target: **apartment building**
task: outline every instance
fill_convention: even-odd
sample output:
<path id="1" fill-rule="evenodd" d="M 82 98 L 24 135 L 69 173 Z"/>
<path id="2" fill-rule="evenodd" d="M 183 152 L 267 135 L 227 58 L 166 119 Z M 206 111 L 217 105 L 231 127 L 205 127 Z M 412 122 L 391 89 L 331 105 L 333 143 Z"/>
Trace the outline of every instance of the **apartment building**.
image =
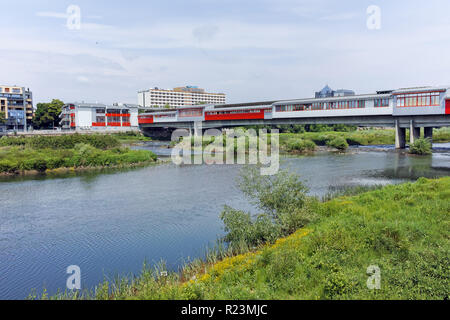
<path id="1" fill-rule="evenodd" d="M 138 92 L 138 104 L 145 108 L 163 108 L 168 106 L 173 107 L 178 107 L 191 105 L 208 104 L 226 104 L 226 95 L 223 93 L 211 93 L 205 92 L 205 90 L 195 86 L 186 86 L 184 87 L 179 87 L 172 89 L 161 89 L 156 87 L 148 90 Z"/>
<path id="2" fill-rule="evenodd" d="M 138 106 L 133 104 L 128 104 L 116 103 L 110 106 L 108 105 L 96 103 L 70 103 L 63 106 L 60 116 L 60 124 L 63 130 L 81 131 L 85 130 L 108 131 L 127 131 L 138 130 Z"/>
<path id="3" fill-rule="evenodd" d="M 30 126 L 34 111 L 32 99 L 32 92 L 24 87 L 14 86 L 8 86 L 0 85 L 0 111 L 5 114 L 6 121 L 5 126 L 7 130 L 16 130 L 21 131 L 26 130 Z"/>

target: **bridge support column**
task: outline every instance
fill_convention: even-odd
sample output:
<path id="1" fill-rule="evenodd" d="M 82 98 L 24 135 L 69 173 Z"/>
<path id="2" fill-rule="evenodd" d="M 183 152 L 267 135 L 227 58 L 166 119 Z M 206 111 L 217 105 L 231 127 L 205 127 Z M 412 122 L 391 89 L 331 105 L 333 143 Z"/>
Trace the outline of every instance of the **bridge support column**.
<path id="1" fill-rule="evenodd" d="M 432 143 L 433 135 L 433 127 L 425 127 L 424 130 L 424 137 L 429 139 Z"/>
<path id="2" fill-rule="evenodd" d="M 412 144 L 416 141 L 415 140 L 420 138 L 420 127 L 415 127 L 414 122 L 414 120 L 410 120 L 410 144 Z"/>
<path id="3" fill-rule="evenodd" d="M 400 122 L 399 120 L 395 120 L 395 145 L 396 149 L 404 149 L 406 145 L 406 129 L 400 127 Z"/>
<path id="4" fill-rule="evenodd" d="M 201 123 L 194 122 L 190 128 L 189 129 L 190 135 L 193 136 L 202 136 L 203 132 Z"/>

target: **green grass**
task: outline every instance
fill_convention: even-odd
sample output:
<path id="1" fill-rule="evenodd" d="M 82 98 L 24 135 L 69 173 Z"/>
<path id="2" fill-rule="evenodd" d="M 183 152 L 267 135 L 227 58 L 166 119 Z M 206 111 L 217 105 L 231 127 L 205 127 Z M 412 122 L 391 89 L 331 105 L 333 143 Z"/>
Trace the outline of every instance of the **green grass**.
<path id="1" fill-rule="evenodd" d="M 144 136 L 141 132 L 131 131 L 127 132 L 113 133 L 112 135 L 119 140 L 122 144 L 141 142 L 151 141 L 153 140 L 149 137 Z"/>
<path id="2" fill-rule="evenodd" d="M 345 139 L 349 145 L 373 145 L 394 144 L 395 140 L 394 130 L 388 129 L 383 130 L 365 130 L 346 132 L 337 132 L 333 131 L 329 132 L 308 132 L 292 134 L 288 133 L 284 133 L 280 134 L 280 144 L 283 145 L 287 141 L 291 139 L 305 139 L 313 141 L 316 145 L 323 146 L 328 145 L 326 144 L 338 138 Z"/>
<path id="3" fill-rule="evenodd" d="M 106 149 L 120 146 L 120 142 L 112 135 L 97 134 L 89 135 L 74 134 L 72 135 L 50 136 L 36 136 L 28 137 L 18 136 L 14 137 L 10 136 L 5 136 L 0 139 L 0 146 L 22 146 L 35 149 L 70 149 L 74 148 L 76 144 L 84 143 L 100 149 Z"/>
<path id="4" fill-rule="evenodd" d="M 370 129 L 368 130 L 358 130 L 346 132 L 333 131 L 319 132 L 285 133 L 279 133 L 280 143 L 280 151 L 288 153 L 309 153 L 315 150 L 317 146 L 326 146 L 343 151 L 347 149 L 349 145 L 393 145 L 395 142 L 395 134 L 394 129 Z M 450 128 L 434 129 L 433 142 L 450 142 Z M 202 139 L 202 147 L 204 148 L 216 140 L 218 138 Z M 194 146 L 194 138 L 191 136 L 191 146 Z M 171 142 L 171 147 L 173 147 L 179 142 Z M 270 144 L 270 135 L 269 133 L 267 143 Z M 245 147 L 248 149 L 248 140 Z"/>
<path id="5" fill-rule="evenodd" d="M 448 127 L 443 127 L 445 128 L 438 129 L 433 131 L 433 142 L 450 142 L 450 128 Z"/>
<path id="6" fill-rule="evenodd" d="M 120 146 L 120 142 L 114 137 L 110 135 L 71 135 L 69 136 L 60 136 L 44 137 L 40 136 L 32 137 L 10 137 L 0 139 L 0 173 L 16 174 L 34 170 L 40 172 L 59 168 L 102 167 L 124 166 L 134 164 L 139 164 L 149 162 L 155 162 L 157 158 L 155 154 L 149 151 L 143 150 L 132 150 Z"/>
<path id="7" fill-rule="evenodd" d="M 415 183 L 389 186 L 354 196 L 337 198 L 320 205 L 319 219 L 290 236 L 279 240 L 273 245 L 268 245 L 248 253 L 226 258 L 219 262 L 213 263 L 204 262 L 186 266 L 182 273 L 171 273 L 165 278 L 159 272 L 165 269 L 163 264 L 153 269 L 145 269 L 141 275 L 130 281 L 124 278 L 101 284 L 92 292 L 75 296 L 67 294 L 50 297 L 54 299 L 80 298 L 111 299 L 440 299 L 448 299 L 450 291 L 450 237 L 450 177 L 437 180 L 420 179 Z M 381 290 L 368 290 L 366 283 L 368 279 L 367 268 L 373 265 L 379 266 L 381 273 Z"/>

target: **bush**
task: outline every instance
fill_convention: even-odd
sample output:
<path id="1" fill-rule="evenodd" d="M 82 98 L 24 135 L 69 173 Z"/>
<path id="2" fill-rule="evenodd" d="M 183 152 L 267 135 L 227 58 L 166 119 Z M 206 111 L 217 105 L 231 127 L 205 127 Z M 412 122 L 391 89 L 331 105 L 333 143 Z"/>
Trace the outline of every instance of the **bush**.
<path id="1" fill-rule="evenodd" d="M 74 148 L 76 144 L 82 143 L 87 144 L 100 149 L 105 149 L 120 146 L 120 142 L 112 135 L 90 135 L 72 134 L 74 135 L 50 136 L 17 137 L 3 137 L 0 141 L 0 146 L 24 146 L 36 149 L 44 149 L 48 148 L 53 149 L 70 149 Z"/>
<path id="2" fill-rule="evenodd" d="M 261 176 L 258 167 L 247 167 L 240 173 L 239 188 L 262 213 L 253 216 L 248 213 L 226 206 L 220 216 L 224 224 L 227 235 L 223 238 L 233 249 L 245 247 L 253 247 L 265 243 L 273 243 L 277 238 L 291 234 L 316 218 L 317 200 L 306 195 L 308 190 L 295 174 L 291 174 L 287 171 L 280 171 L 276 176 Z"/>
<path id="3" fill-rule="evenodd" d="M 410 148 L 409 152 L 412 154 L 423 155 L 428 155 L 432 154 L 432 144 L 430 140 L 426 138 L 420 138 L 415 140 L 415 141 L 411 146 L 410 144 Z"/>
<path id="4" fill-rule="evenodd" d="M 19 167 L 17 163 L 9 160 L 0 160 L 0 172 L 14 173 L 15 172 L 19 169 Z"/>
<path id="5" fill-rule="evenodd" d="M 309 140 L 299 139 L 291 139 L 287 141 L 286 146 L 287 151 L 292 152 L 297 152 L 314 151 L 316 147 L 316 145 L 313 141 Z"/>
<path id="6" fill-rule="evenodd" d="M 340 137 L 336 137 L 332 139 L 327 141 L 327 146 L 334 148 L 335 148 L 342 151 L 346 150 L 349 146 L 347 142 L 344 138 Z"/>

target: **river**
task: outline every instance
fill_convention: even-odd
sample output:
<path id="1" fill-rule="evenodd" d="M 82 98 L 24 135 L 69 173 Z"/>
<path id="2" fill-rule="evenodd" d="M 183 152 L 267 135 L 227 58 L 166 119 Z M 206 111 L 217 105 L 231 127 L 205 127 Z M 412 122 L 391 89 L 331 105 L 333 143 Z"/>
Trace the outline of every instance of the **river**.
<path id="1" fill-rule="evenodd" d="M 237 165 L 206 165 L 178 166 L 168 163 L 162 165 L 126 170 L 108 170 L 47 177 L 28 177 L 0 178 L 0 299 L 24 299 L 36 288 L 40 292 L 44 287 L 52 295 L 59 289 L 64 290 L 67 278 L 66 269 L 69 265 L 77 265 L 81 268 L 82 288 L 91 288 L 105 279 L 112 279 L 118 275 L 139 274 L 145 260 L 150 265 L 164 259 L 170 269 L 175 269 L 188 259 L 204 255 L 206 245 L 211 245 L 223 232 L 219 214 L 225 204 L 244 210 L 254 210 L 235 186 L 235 180 L 241 167 Z M 434 144 L 436 153 L 428 157 L 413 156 L 393 151 L 391 146 L 355 147 L 345 154 L 322 152 L 312 156 L 282 157 L 282 166 L 300 174 L 313 195 L 321 196 L 330 191 L 347 186 L 400 183 L 414 180 L 421 176 L 430 177 L 448 176 L 450 172 L 450 144 Z M 162 143 L 151 142 L 139 148 L 154 150 L 162 157 L 170 155 L 170 150 L 162 148 Z"/>

